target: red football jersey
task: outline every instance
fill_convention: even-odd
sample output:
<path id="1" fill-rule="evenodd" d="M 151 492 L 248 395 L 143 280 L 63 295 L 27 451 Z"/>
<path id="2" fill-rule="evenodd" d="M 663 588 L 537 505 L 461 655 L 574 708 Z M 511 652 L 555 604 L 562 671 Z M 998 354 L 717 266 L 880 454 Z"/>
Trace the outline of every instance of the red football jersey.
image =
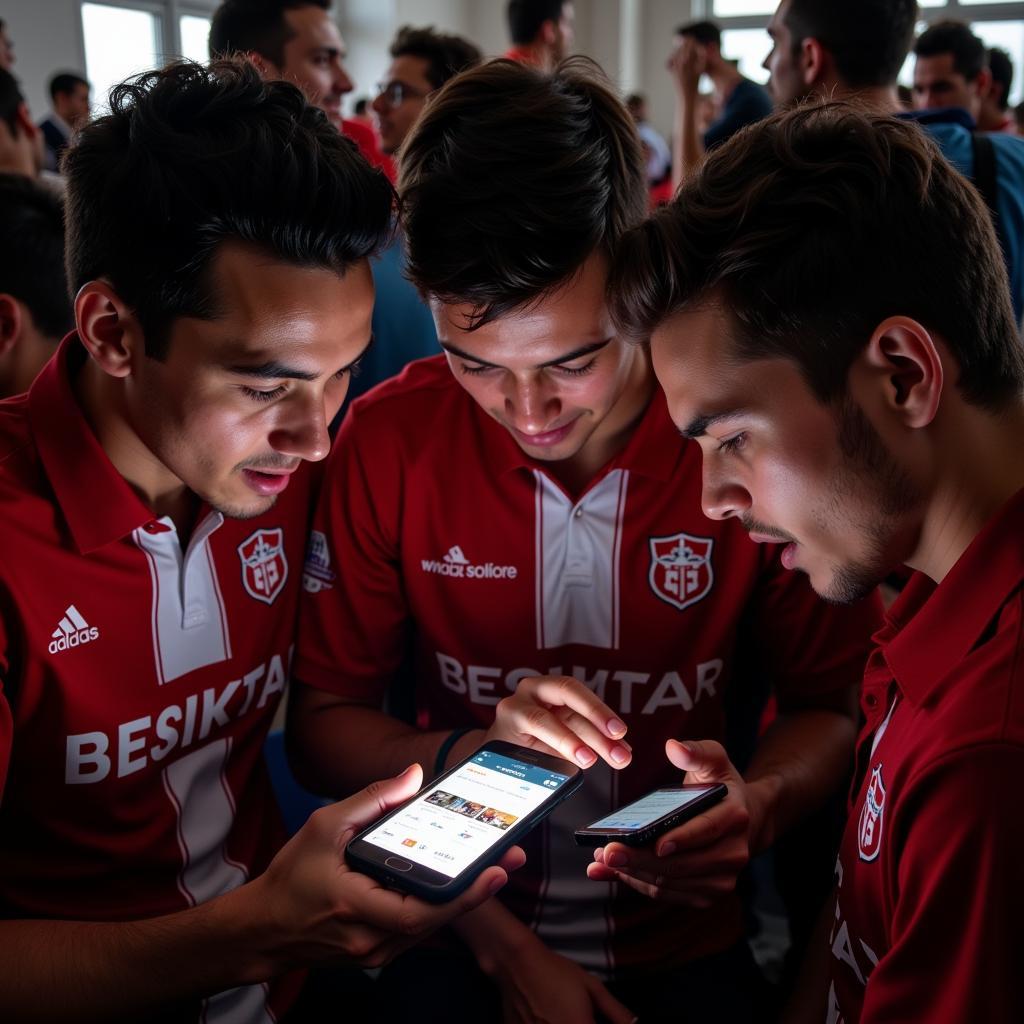
<path id="1" fill-rule="evenodd" d="M 156 519 L 113 467 L 79 409 L 69 381 L 86 356 L 72 335 L 25 395 L 0 404 L 0 503 L 3 509 L 3 550 L 0 559 L 0 772 L 6 775 L 0 805 L 0 912 L 2 916 L 120 921 L 176 912 L 234 888 L 264 868 L 284 837 L 263 759 L 263 742 L 288 678 L 300 574 L 311 499 L 312 468 L 297 471 L 272 511 L 242 522 L 203 507 L 185 551 L 169 518 Z M 280 985 L 242 988 L 210 998 L 182 1020 L 267 1022 L 292 999 L 295 978 Z"/>
<path id="2" fill-rule="evenodd" d="M 739 903 L 733 898 L 704 913 L 685 912 L 647 900 L 629 889 L 585 878 L 590 853 L 575 847 L 572 830 L 661 785 L 682 781 L 663 755 L 666 737 L 724 738 L 723 693 L 754 671 L 770 676 L 781 699 L 845 688 L 860 679 L 879 610 L 870 602 L 846 610 L 819 602 L 804 579 L 781 569 L 774 548 L 752 544 L 738 522 L 713 523 L 700 512 L 701 462 L 698 445 L 683 440 L 670 421 L 661 394 L 654 399 L 625 449 L 575 501 L 457 384 L 443 356 L 420 361 L 354 404 L 331 457 L 307 560 L 295 677 L 311 685 L 350 697 L 379 701 L 408 653 L 412 656 L 418 724 L 426 730 L 491 724 L 495 705 L 524 677 L 544 673 L 573 674 L 593 689 L 628 725 L 634 763 L 621 774 L 601 764 L 588 772 L 585 786 L 526 840 L 529 862 L 514 875 L 502 897 L 555 948 L 598 972 L 649 970 L 722 949 L 741 935 Z"/>
<path id="3" fill-rule="evenodd" d="M 866 722 L 858 748 L 858 776 L 838 863 L 838 898 L 830 942 L 833 955 L 828 1021 L 849 1024 L 858 1021 L 1010 1024 L 1024 1021 L 1021 922 L 1024 918 L 1024 822 L 1019 791 L 1024 774 L 1024 598 L 1024 494 L 1020 492 L 986 525 L 939 586 L 917 574 L 891 609 L 865 676 L 862 701 Z"/>

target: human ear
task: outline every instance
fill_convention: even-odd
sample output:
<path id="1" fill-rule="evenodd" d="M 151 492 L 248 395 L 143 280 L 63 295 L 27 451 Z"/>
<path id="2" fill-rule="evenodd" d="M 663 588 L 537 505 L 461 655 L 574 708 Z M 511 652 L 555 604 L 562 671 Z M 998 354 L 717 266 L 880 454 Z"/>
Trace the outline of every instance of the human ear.
<path id="1" fill-rule="evenodd" d="M 871 388 L 885 410 L 911 429 L 925 427 L 933 421 L 938 411 L 944 384 L 944 373 L 941 356 L 936 341 L 928 330 L 918 322 L 906 317 L 891 317 L 879 324 L 874 330 L 868 343 L 851 368 L 851 387 Z"/>
<path id="2" fill-rule="evenodd" d="M 79 337 L 92 358 L 105 372 L 114 377 L 126 377 L 131 374 L 134 362 L 145 350 L 143 333 L 134 313 L 107 281 L 95 280 L 84 284 L 75 298 L 75 314 Z"/>
<path id="3" fill-rule="evenodd" d="M 4 293 L 0 295 L 0 357 L 9 353 L 14 347 L 21 335 L 23 326 L 23 315 L 20 303 L 15 297 L 9 294 Z"/>

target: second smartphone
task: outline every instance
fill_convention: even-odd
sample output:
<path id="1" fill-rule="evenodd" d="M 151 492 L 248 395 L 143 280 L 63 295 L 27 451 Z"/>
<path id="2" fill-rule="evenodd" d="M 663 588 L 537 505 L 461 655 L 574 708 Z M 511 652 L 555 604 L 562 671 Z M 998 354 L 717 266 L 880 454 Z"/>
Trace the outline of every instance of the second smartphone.
<path id="1" fill-rule="evenodd" d="M 365 829 L 348 844 L 344 855 L 352 867 L 389 885 L 432 902 L 448 901 L 463 891 L 477 875 L 577 789 L 583 781 L 583 770 L 566 760 L 501 741 L 492 741 L 425 787 L 414 798 Z"/>
<path id="2" fill-rule="evenodd" d="M 693 784 L 659 789 L 574 832 L 577 845 L 597 847 L 610 842 L 619 842 L 632 846 L 646 845 L 667 831 L 697 815 L 722 800 L 728 791 L 724 784 Z"/>

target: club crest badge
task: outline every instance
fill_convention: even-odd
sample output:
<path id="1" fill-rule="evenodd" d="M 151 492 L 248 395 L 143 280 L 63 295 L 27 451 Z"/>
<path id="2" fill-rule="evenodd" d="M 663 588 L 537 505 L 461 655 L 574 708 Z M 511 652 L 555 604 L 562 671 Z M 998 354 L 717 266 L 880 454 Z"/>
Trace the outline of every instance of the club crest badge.
<path id="1" fill-rule="evenodd" d="M 874 861 L 879 854 L 883 823 L 883 815 L 886 797 L 886 792 L 882 777 L 882 765 L 880 764 L 874 768 L 868 785 L 860 815 L 858 826 L 858 850 L 860 858 L 865 861 Z"/>
<path id="2" fill-rule="evenodd" d="M 288 566 L 283 546 L 283 529 L 276 528 L 257 530 L 237 548 L 242 567 L 242 580 L 245 588 L 251 597 L 267 604 L 272 604 L 283 588 L 288 576 Z"/>
<path id="3" fill-rule="evenodd" d="M 310 535 L 303 575 L 303 586 L 306 591 L 314 594 L 324 590 L 332 589 L 336 576 L 331 567 L 330 553 L 326 536 L 322 531 L 312 530 Z"/>
<path id="4" fill-rule="evenodd" d="M 680 611 L 701 600 L 710 592 L 714 579 L 711 557 L 714 542 L 712 538 L 701 538 L 682 533 L 670 536 L 649 538 L 651 557 L 649 572 L 649 584 L 657 596 Z"/>

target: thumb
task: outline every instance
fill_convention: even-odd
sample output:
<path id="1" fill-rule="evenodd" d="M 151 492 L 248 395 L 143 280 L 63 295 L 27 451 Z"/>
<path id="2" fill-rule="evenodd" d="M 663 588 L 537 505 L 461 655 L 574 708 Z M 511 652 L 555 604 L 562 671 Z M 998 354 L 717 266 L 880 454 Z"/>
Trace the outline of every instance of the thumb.
<path id="1" fill-rule="evenodd" d="M 345 829 L 358 830 L 380 817 L 388 811 L 414 796 L 422 785 L 422 768 L 417 764 L 412 764 L 398 776 L 385 780 L 374 782 L 358 793 L 336 805 L 341 814 Z"/>
<path id="2" fill-rule="evenodd" d="M 733 774 L 731 763 L 722 745 L 714 741 L 688 740 L 684 742 L 670 739 L 666 743 L 666 755 L 672 764 L 692 776 L 686 781 L 699 783 L 725 780 Z"/>

